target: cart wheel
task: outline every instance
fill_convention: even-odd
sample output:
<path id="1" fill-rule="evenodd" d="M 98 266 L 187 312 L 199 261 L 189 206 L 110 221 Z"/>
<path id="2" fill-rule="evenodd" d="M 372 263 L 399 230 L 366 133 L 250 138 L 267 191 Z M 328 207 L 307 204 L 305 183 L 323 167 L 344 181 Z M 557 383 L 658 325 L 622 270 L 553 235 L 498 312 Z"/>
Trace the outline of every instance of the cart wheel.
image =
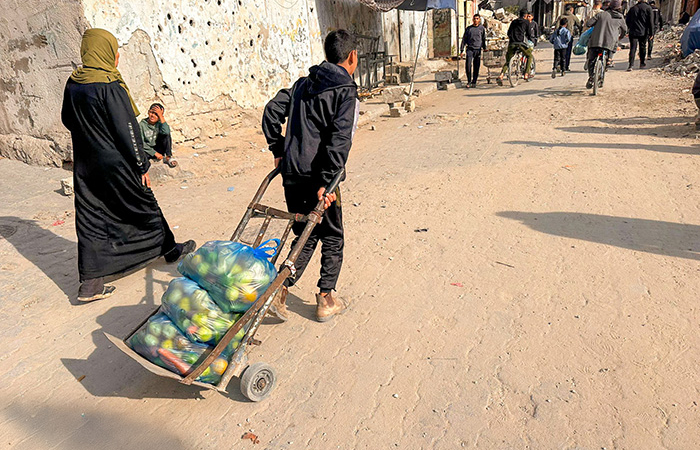
<path id="1" fill-rule="evenodd" d="M 258 402 L 263 400 L 269 396 L 276 383 L 276 375 L 274 369 L 266 363 L 258 362 L 247 367 L 243 373 L 240 382 L 240 388 L 243 395 L 250 400 L 254 402 Z"/>

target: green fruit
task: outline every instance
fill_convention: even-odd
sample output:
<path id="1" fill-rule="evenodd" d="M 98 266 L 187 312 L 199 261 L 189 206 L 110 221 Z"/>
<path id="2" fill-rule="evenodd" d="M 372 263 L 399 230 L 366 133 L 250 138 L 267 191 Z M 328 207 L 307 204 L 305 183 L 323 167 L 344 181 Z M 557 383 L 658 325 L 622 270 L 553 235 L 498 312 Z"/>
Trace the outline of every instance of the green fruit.
<path id="1" fill-rule="evenodd" d="M 241 284 L 249 284 L 253 282 L 256 278 L 256 277 L 255 273 L 249 270 L 247 270 L 243 272 L 238 276 L 238 282 Z"/>
<path id="2" fill-rule="evenodd" d="M 209 272 L 210 268 L 209 264 L 203 262 L 197 266 L 197 273 L 201 276 L 206 276 Z"/>
<path id="3" fill-rule="evenodd" d="M 229 271 L 229 274 L 234 275 L 239 273 L 243 271 L 243 267 L 242 266 L 238 264 L 234 264 Z"/>
<path id="4" fill-rule="evenodd" d="M 188 297 L 184 297 L 180 300 L 179 304 L 180 308 L 184 310 L 185 311 L 189 311 L 191 307 L 190 300 L 190 298 Z"/>
<path id="5" fill-rule="evenodd" d="M 201 327 L 206 326 L 207 322 L 207 317 L 206 313 L 196 313 L 192 318 L 192 322 L 196 325 Z"/>
<path id="6" fill-rule="evenodd" d="M 237 288 L 235 287 L 231 287 L 226 290 L 226 299 L 231 302 L 235 302 L 238 298 L 239 296 L 239 292 Z"/>
<path id="7" fill-rule="evenodd" d="M 189 346 L 189 342 L 187 338 L 181 335 L 175 338 L 173 344 L 175 349 L 182 350 Z"/>
<path id="8" fill-rule="evenodd" d="M 159 342 L 159 338 L 151 334 L 146 334 L 143 339 L 143 341 L 146 346 L 153 347 L 158 346 Z"/>
<path id="9" fill-rule="evenodd" d="M 221 333 L 223 333 L 227 331 L 230 327 L 231 326 L 231 322 L 221 318 L 216 318 L 218 319 L 213 319 L 211 322 L 212 327 L 217 331 Z"/>
<path id="10" fill-rule="evenodd" d="M 186 329 L 190 327 L 192 324 L 191 320 L 190 320 L 186 318 L 181 321 L 181 323 L 182 329 Z"/>
<path id="11" fill-rule="evenodd" d="M 199 358 L 199 357 L 196 353 L 190 352 L 184 352 L 184 353 L 181 358 L 183 361 L 189 364 L 193 364 L 196 363 Z"/>
<path id="12" fill-rule="evenodd" d="M 157 337 L 161 335 L 162 329 L 162 325 L 156 322 L 150 322 L 148 326 L 148 332 L 152 335 Z"/>
<path id="13" fill-rule="evenodd" d="M 165 324 L 162 328 L 162 334 L 165 338 L 169 339 L 173 339 L 178 333 L 177 329 L 174 325 L 170 324 Z"/>
<path id="14" fill-rule="evenodd" d="M 175 303 L 179 301 L 183 296 L 183 291 L 178 288 L 173 288 L 171 284 L 170 290 L 169 288 L 167 295 L 167 298 L 170 303 Z"/>
<path id="15" fill-rule="evenodd" d="M 199 339 L 200 340 L 204 342 L 210 341 L 213 337 L 213 331 L 207 327 L 203 327 L 198 330 L 197 335 Z"/>

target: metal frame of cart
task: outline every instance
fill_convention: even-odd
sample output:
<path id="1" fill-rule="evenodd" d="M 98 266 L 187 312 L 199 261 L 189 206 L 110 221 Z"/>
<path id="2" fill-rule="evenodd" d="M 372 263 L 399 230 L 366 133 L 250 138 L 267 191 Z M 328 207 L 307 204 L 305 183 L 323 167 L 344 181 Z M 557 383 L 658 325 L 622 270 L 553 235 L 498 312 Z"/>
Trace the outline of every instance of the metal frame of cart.
<path id="1" fill-rule="evenodd" d="M 274 297 L 285 280 L 296 273 L 295 262 L 314 228 L 323 219 L 323 201 L 319 201 L 315 209 L 307 215 L 291 213 L 267 206 L 260 203 L 272 180 L 280 173 L 280 169 L 276 168 L 266 176 L 248 207 L 242 219 L 231 237 L 231 241 L 240 242 L 241 237 L 252 217 L 264 217 L 263 222 L 251 246 L 256 247 L 263 241 L 272 220 L 286 220 L 287 224 L 280 240 L 279 250 L 283 248 L 295 222 L 305 222 L 306 226 L 287 258 L 281 265 L 277 276 L 267 289 L 229 330 L 209 353 L 205 353 L 197 363 L 193 364 L 189 373 L 184 376 L 179 375 L 148 361 L 129 347 L 127 341 L 159 310 L 156 310 L 123 339 L 105 333 L 106 337 L 119 349 L 149 371 L 157 375 L 177 380 L 181 383 L 226 392 L 229 383 L 235 375 L 241 378 L 240 389 L 244 396 L 253 401 L 261 401 L 269 395 L 276 383 L 276 375 L 274 369 L 267 364 L 261 362 L 248 365 L 247 351 L 249 346 L 261 344 L 254 337 L 271 304 Z M 231 357 L 227 368 L 217 385 L 195 381 L 202 373 L 224 350 L 240 330 L 247 325 L 248 329 L 239 346 Z M 345 171 L 341 170 L 325 191 L 330 194 L 336 190 Z M 275 265 L 280 251 L 270 260 Z"/>

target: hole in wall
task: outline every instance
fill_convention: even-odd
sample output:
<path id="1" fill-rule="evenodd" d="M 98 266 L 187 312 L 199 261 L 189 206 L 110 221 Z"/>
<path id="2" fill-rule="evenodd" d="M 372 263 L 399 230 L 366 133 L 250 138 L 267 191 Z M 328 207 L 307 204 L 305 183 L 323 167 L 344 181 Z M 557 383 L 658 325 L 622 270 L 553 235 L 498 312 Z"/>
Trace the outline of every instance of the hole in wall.
<path id="1" fill-rule="evenodd" d="M 186 53 L 185 52 L 184 48 L 181 47 L 180 49 L 182 53 Z"/>
<path id="2" fill-rule="evenodd" d="M 171 20 L 172 18 L 171 14 L 169 12 L 166 16 L 168 20 Z"/>
<path id="3" fill-rule="evenodd" d="M 207 21 L 207 26 L 211 26 L 211 21 Z"/>
<path id="4" fill-rule="evenodd" d="M 197 73 L 196 73 L 198 77 L 201 77 L 201 71 L 197 71 Z"/>
<path id="5" fill-rule="evenodd" d="M 159 31 L 160 32 L 164 31 L 163 30 L 162 26 L 159 24 L 157 27 Z"/>
<path id="6" fill-rule="evenodd" d="M 192 63 L 194 68 L 198 67 L 197 66 L 197 65 L 194 59 L 191 59 L 191 63 Z"/>
<path id="7" fill-rule="evenodd" d="M 189 25 L 192 26 L 194 26 L 194 20 L 192 19 L 189 20 Z"/>
<path id="8" fill-rule="evenodd" d="M 182 26 L 180 25 L 178 25 L 178 33 L 180 33 L 181 35 L 182 31 Z"/>
<path id="9" fill-rule="evenodd" d="M 221 6 L 222 2 L 221 0 L 218 0 L 217 3 L 218 6 Z"/>
<path id="10" fill-rule="evenodd" d="M 212 60 L 211 63 L 212 66 L 215 66 L 216 65 L 216 61 L 214 60 Z"/>
<path id="11" fill-rule="evenodd" d="M 252 47 L 254 44 L 254 42 L 252 38 L 250 41 L 250 46 Z"/>

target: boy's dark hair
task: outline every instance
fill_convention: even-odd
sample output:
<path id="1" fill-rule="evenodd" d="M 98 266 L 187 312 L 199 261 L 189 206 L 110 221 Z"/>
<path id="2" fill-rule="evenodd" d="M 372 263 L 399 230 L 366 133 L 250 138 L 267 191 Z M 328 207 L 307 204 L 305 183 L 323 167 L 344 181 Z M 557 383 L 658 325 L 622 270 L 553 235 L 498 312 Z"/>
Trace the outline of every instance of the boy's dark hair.
<path id="1" fill-rule="evenodd" d="M 164 106 L 160 103 L 156 103 L 158 102 L 154 103 L 149 107 L 149 110 L 153 109 L 154 107 L 158 107 L 162 109 L 163 111 L 165 110 Z"/>
<path id="2" fill-rule="evenodd" d="M 570 5 L 570 4 L 566 6 L 565 11 L 573 11 L 574 9 L 573 5 Z"/>
<path id="3" fill-rule="evenodd" d="M 480 14 L 477 13 L 473 15 L 473 18 L 479 18 L 481 17 Z"/>
<path id="4" fill-rule="evenodd" d="M 352 51 L 357 49 L 357 41 L 354 35 L 343 29 L 338 29 L 340 30 L 331 31 L 327 36 L 324 42 L 324 50 L 327 61 L 334 64 L 338 64 L 346 61 Z"/>
<path id="5" fill-rule="evenodd" d="M 559 26 L 561 27 L 565 27 L 568 23 L 568 19 L 566 18 L 561 18 L 559 22 Z"/>
<path id="6" fill-rule="evenodd" d="M 527 8 L 521 8 L 519 12 L 519 18 L 524 18 L 528 13 L 528 12 Z"/>

